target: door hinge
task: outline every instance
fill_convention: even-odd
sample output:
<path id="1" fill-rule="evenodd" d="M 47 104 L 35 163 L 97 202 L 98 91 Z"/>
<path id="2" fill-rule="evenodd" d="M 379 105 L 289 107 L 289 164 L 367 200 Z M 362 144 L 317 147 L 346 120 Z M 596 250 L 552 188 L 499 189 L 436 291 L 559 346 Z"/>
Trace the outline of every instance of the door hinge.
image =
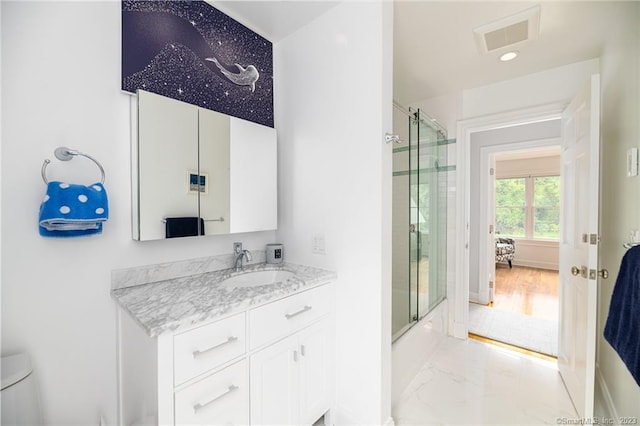
<path id="1" fill-rule="evenodd" d="M 493 176 L 495 172 L 494 168 L 490 168 L 490 176 Z"/>
<path id="2" fill-rule="evenodd" d="M 489 288 L 492 289 L 494 288 L 494 281 L 489 281 Z"/>
<path id="3" fill-rule="evenodd" d="M 590 241 L 589 239 L 590 245 L 598 245 L 601 239 L 599 235 L 597 234 L 590 234 Z"/>
<path id="4" fill-rule="evenodd" d="M 494 225 L 489 225 L 489 234 L 493 234 L 494 230 Z"/>

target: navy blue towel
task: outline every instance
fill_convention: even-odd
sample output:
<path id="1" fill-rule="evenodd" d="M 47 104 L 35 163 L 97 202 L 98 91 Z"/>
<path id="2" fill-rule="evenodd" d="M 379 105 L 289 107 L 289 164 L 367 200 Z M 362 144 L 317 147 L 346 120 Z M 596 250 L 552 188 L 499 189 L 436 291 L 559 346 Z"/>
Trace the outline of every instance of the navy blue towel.
<path id="1" fill-rule="evenodd" d="M 640 384 L 640 245 L 628 250 L 622 260 L 619 273 L 614 287 L 608 316 L 604 331 L 604 337 L 616 351 L 631 373 L 639 386 Z"/>
<path id="2" fill-rule="evenodd" d="M 165 235 L 166 238 L 171 238 L 204 235 L 204 221 L 202 218 L 194 217 L 174 217 L 172 218 L 166 218 Z"/>

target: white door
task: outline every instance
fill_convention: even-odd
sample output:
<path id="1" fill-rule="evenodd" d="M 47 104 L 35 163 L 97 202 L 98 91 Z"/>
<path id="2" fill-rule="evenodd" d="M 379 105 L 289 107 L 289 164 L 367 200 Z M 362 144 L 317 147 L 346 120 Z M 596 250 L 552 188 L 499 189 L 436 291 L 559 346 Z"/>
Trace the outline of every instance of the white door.
<path id="1" fill-rule="evenodd" d="M 478 289 L 478 302 L 485 305 L 494 301 L 495 285 L 495 212 L 495 153 L 496 147 L 480 148 L 481 175 L 479 185 L 480 189 L 479 218 L 481 232 L 479 243 L 481 249 L 479 254 Z"/>
<path id="2" fill-rule="evenodd" d="M 331 361 L 330 322 L 325 319 L 300 332 L 299 362 L 300 372 L 300 386 L 299 390 L 300 406 L 300 424 L 312 424 L 325 413 L 330 405 L 330 390 L 331 382 L 329 373 L 331 369 L 329 365 Z"/>
<path id="3" fill-rule="evenodd" d="M 266 425 L 294 425 L 299 423 L 299 397 L 298 393 L 299 373 L 298 364 L 299 352 L 298 343 L 299 339 L 297 335 L 293 335 L 258 352 L 250 357 L 250 401 L 251 424 Z"/>
<path id="4" fill-rule="evenodd" d="M 489 235 L 487 243 L 488 263 L 489 296 L 489 302 L 494 302 L 495 288 L 495 275 L 496 273 L 495 262 L 495 198 L 496 194 L 495 189 L 495 155 L 489 155 L 488 186 L 488 205 Z"/>
<path id="5" fill-rule="evenodd" d="M 591 80 L 564 111 L 562 117 L 562 187 L 560 258 L 560 321 L 558 366 L 566 387 L 581 418 L 593 417 L 596 343 L 598 237 L 599 153 L 599 126 L 600 84 L 599 75 L 593 75 Z"/>

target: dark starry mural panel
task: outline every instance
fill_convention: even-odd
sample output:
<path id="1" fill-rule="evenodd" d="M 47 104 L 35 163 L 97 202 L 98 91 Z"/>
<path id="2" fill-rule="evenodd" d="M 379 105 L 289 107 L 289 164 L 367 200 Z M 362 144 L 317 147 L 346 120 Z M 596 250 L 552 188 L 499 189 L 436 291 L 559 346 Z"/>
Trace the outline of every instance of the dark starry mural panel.
<path id="1" fill-rule="evenodd" d="M 203 1 L 139 1 L 123 0 L 122 5 L 122 90 L 133 93 L 140 89 L 268 126 L 273 128 L 273 68 L 272 43 Z"/>

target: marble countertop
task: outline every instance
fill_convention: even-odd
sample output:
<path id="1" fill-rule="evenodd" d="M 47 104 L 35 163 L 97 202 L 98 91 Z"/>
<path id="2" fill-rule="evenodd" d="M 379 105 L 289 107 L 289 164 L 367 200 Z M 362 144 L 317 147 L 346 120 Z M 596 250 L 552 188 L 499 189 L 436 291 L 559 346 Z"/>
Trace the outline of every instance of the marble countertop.
<path id="1" fill-rule="evenodd" d="M 237 312 L 288 296 L 297 292 L 309 289 L 335 279 L 336 273 L 317 268 L 288 263 L 273 265 L 262 263 L 245 265 L 243 272 L 235 272 L 231 269 L 227 269 L 112 290 L 111 294 L 116 301 L 144 330 L 152 338 L 166 332 L 171 332 L 219 317 Z M 259 270 L 282 270 L 294 272 L 295 276 L 284 281 L 250 287 L 229 287 L 221 284 L 223 280 L 235 275 Z"/>

